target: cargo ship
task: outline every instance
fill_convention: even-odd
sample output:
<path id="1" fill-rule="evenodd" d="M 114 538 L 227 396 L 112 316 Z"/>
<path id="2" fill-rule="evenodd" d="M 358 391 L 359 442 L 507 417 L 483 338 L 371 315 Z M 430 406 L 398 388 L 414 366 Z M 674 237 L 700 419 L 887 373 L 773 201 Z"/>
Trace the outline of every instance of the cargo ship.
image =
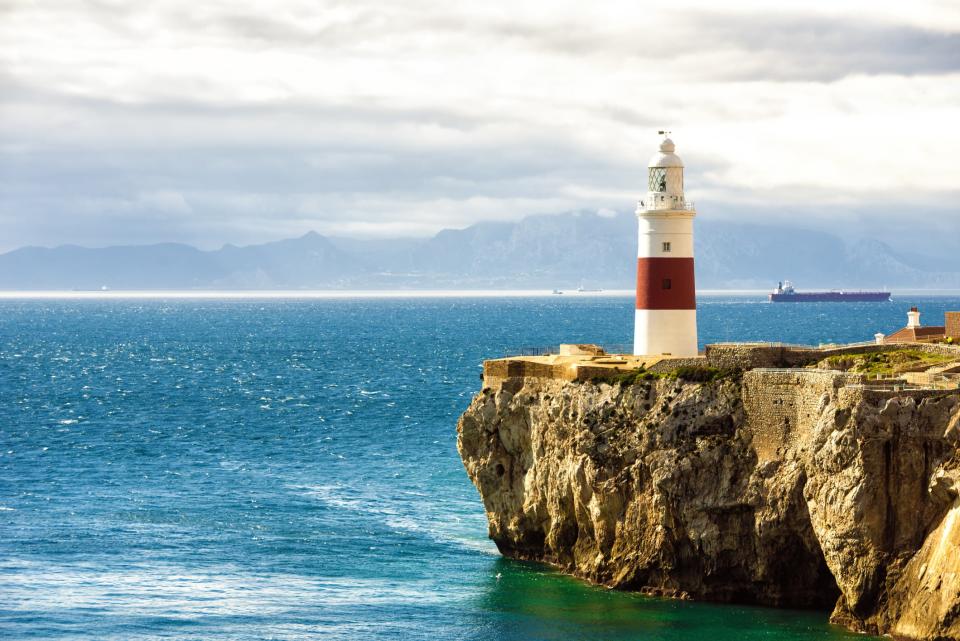
<path id="1" fill-rule="evenodd" d="M 781 281 L 773 292 L 769 294 L 769 301 L 774 302 L 879 302 L 890 301 L 891 292 L 875 291 L 837 291 L 815 292 L 797 292 L 790 281 Z"/>

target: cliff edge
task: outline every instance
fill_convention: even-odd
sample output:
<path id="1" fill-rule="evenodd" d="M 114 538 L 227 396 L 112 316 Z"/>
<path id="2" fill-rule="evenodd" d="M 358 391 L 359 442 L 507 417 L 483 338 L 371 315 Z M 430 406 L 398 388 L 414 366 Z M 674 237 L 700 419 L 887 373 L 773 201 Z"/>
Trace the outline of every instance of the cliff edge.
<path id="1" fill-rule="evenodd" d="M 960 456 L 960 391 L 872 390 L 849 372 L 799 368 L 730 371 L 701 383 L 670 375 L 622 377 L 619 382 L 570 380 L 525 376 L 490 376 L 458 423 L 458 448 L 468 474 L 480 492 L 489 521 L 489 535 L 506 556 L 544 562 L 599 584 L 662 596 L 795 607 L 833 607 L 831 620 L 854 630 L 911 639 L 960 639 Z"/>

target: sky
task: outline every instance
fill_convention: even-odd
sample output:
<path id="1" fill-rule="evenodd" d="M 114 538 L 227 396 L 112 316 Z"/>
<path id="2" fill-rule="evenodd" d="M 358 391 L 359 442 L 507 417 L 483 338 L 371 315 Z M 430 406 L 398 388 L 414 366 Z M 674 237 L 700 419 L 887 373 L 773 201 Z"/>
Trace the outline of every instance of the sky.
<path id="1" fill-rule="evenodd" d="M 949 252 L 960 237 L 960 3 L 955 0 L 867 1 L 754 0 L 645 2 L 463 2 L 422 0 L 325 2 L 313 0 L 229 1 L 0 0 L 0 253 L 25 245 L 187 243 L 206 248 L 287 238 L 310 232 L 360 237 L 423 236 L 480 222 L 571 211 L 628 212 L 644 194 L 646 163 L 659 144 L 658 129 L 669 129 L 685 164 L 688 195 L 702 217 L 802 225 L 914 244 L 922 227 L 933 251 Z"/>

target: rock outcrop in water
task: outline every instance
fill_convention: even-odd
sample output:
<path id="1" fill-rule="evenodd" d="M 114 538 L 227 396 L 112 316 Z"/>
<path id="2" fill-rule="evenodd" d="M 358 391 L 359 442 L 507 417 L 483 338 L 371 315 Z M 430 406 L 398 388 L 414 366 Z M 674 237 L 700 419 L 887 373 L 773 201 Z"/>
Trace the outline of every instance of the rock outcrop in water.
<path id="1" fill-rule="evenodd" d="M 573 382 L 541 377 L 490 377 L 458 423 L 458 446 L 468 474 L 480 491 L 489 520 L 489 534 L 503 554 L 514 558 L 543 561 L 596 583 L 663 596 L 796 607 L 833 607 L 831 620 L 855 630 L 914 639 L 960 639 L 960 457 L 960 392 L 901 392 L 871 390 L 855 384 L 856 378 L 836 371 L 758 369 L 717 381 L 697 383 L 665 378 L 631 383 Z"/>

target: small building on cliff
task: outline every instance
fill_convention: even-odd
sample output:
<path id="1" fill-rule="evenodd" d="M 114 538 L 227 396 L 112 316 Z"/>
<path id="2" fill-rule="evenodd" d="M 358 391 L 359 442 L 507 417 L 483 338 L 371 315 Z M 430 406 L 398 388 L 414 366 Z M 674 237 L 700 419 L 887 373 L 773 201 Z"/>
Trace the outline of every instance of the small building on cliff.
<path id="1" fill-rule="evenodd" d="M 940 326 L 922 326 L 920 322 L 920 312 L 917 307 L 913 307 L 907 312 L 908 320 L 907 325 L 891 334 L 884 336 L 878 333 L 877 342 L 881 344 L 906 343 L 928 342 L 949 339 L 956 341 L 960 340 L 960 312 L 955 311 L 945 312 L 945 324 Z"/>

